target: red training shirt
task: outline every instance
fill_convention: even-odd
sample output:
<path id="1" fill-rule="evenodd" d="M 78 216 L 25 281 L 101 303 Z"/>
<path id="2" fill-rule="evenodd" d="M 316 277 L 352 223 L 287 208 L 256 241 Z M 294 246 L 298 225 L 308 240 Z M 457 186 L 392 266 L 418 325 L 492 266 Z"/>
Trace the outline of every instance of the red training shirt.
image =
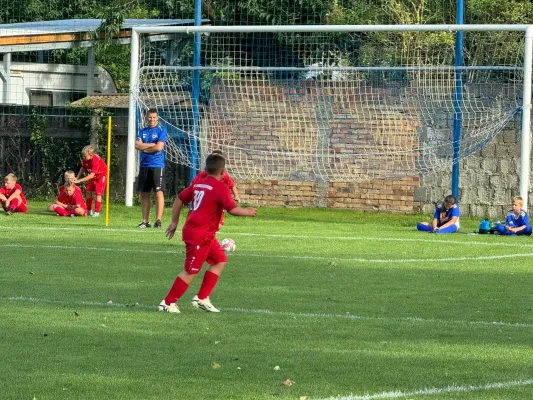
<path id="1" fill-rule="evenodd" d="M 219 224 L 224 210 L 231 210 L 237 207 L 232 197 L 229 190 L 225 183 L 213 177 L 208 176 L 189 186 L 178 195 L 179 199 L 185 204 L 192 204 L 182 231 L 182 241 L 194 244 L 202 244 L 207 243 L 213 240 L 219 228 Z"/>
<path id="2" fill-rule="evenodd" d="M 4 195 L 7 199 L 17 190 L 20 190 L 20 196 L 23 204 L 24 203 L 25 204 L 26 203 L 26 199 L 24 194 L 22 190 L 22 188 L 19 184 L 15 184 L 13 188 L 11 189 L 6 189 L 3 185 L 0 189 L 0 193 Z"/>
<path id="3" fill-rule="evenodd" d="M 64 188 L 60 189 L 60 193 L 57 199 L 57 201 L 67 205 L 78 205 L 85 210 L 87 210 L 81 190 L 77 187 L 75 187 L 79 190 L 74 189 L 74 193 L 72 196 L 68 196 L 65 191 Z"/>
<path id="4" fill-rule="evenodd" d="M 75 184 L 74 195 L 78 192 L 83 196 L 83 194 L 80 187 L 76 185 Z M 65 191 L 65 186 L 63 185 L 61 185 L 59 191 L 59 195 L 61 196 Z M 83 199 L 83 197 L 81 198 Z"/>
<path id="5" fill-rule="evenodd" d="M 89 173 L 94 173 L 95 175 L 93 179 L 97 180 L 103 176 L 107 176 L 107 166 L 101 157 L 94 153 L 92 159 L 88 160 L 82 160 L 82 168 Z"/>

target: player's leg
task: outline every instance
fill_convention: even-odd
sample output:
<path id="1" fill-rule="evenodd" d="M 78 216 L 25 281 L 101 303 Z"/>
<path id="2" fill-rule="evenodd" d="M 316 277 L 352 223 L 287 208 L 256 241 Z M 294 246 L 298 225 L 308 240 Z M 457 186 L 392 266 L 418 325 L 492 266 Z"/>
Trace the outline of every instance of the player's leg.
<path id="1" fill-rule="evenodd" d="M 161 220 L 163 215 L 164 209 L 164 195 L 163 168 L 152 168 L 153 178 L 153 189 L 155 193 L 156 218 L 154 228 L 161 228 L 162 226 Z"/>
<path id="2" fill-rule="evenodd" d="M 93 216 L 95 217 L 99 217 L 101 209 L 102 197 L 105 191 L 106 183 L 106 176 L 103 176 L 98 180 L 94 182 L 95 201 L 95 207 Z"/>
<path id="3" fill-rule="evenodd" d="M 197 275 L 206 259 L 209 251 L 209 245 L 202 246 L 185 242 L 186 248 L 186 256 L 184 264 L 184 270 L 178 275 L 164 300 L 159 304 L 159 311 L 163 311 L 179 313 L 179 310 L 175 303 L 184 295 L 193 279 Z"/>
<path id="4" fill-rule="evenodd" d="M 152 188 L 152 183 L 149 176 L 150 172 L 150 168 L 141 167 L 139 172 L 138 181 L 138 191 L 140 194 L 141 209 L 142 217 L 142 222 L 137 226 L 140 228 L 144 228 L 151 227 L 149 222 L 150 206 L 150 196 Z"/>
<path id="5" fill-rule="evenodd" d="M 77 208 L 73 210 L 73 215 L 75 215 L 77 217 L 86 216 L 87 211 L 81 207 L 77 207 Z"/>
<path id="6" fill-rule="evenodd" d="M 10 215 L 11 214 L 15 213 L 17 209 L 21 202 L 21 198 L 20 197 L 16 197 L 12 199 L 7 210 L 6 209 L 6 214 Z"/>
<path id="7" fill-rule="evenodd" d="M 53 212 L 54 212 L 59 216 L 68 216 L 70 215 L 70 211 L 61 206 L 57 205 L 52 205 Z"/>
<path id="8" fill-rule="evenodd" d="M 142 218 L 142 222 L 138 226 L 142 228 L 151 227 L 150 222 L 149 224 L 150 206 L 151 201 L 150 198 L 150 192 L 141 192 L 140 195 L 141 206 Z"/>
<path id="9" fill-rule="evenodd" d="M 417 225 L 417 230 L 427 232 L 433 232 L 433 230 L 432 226 L 428 225 L 430 224 L 426 222 L 419 222 Z"/>
<path id="10" fill-rule="evenodd" d="M 506 235 L 507 230 L 506 229 L 504 225 L 498 222 L 498 223 L 495 224 L 494 228 L 498 233 L 502 235 Z"/>
<path id="11" fill-rule="evenodd" d="M 26 213 L 28 210 L 27 203 L 21 201 L 20 203 L 15 210 L 15 212 L 20 213 Z"/>
<path id="12" fill-rule="evenodd" d="M 93 215 L 92 207 L 93 199 L 93 191 L 95 191 L 95 186 L 93 181 L 92 180 L 87 183 L 85 190 L 86 192 L 86 203 L 88 214 L 89 215 Z"/>
<path id="13" fill-rule="evenodd" d="M 219 242 L 215 239 L 211 244 L 207 260 L 210 266 L 205 273 L 197 296 L 198 298 L 196 303 L 197 307 L 210 312 L 221 312 L 217 308 L 212 305 L 209 297 L 213 291 L 224 268 L 227 263 L 227 257 Z"/>
<path id="14" fill-rule="evenodd" d="M 454 233 L 458 231 L 458 229 L 456 225 L 450 225 L 444 228 L 438 228 L 435 232 L 435 233 L 440 234 L 447 234 Z"/>

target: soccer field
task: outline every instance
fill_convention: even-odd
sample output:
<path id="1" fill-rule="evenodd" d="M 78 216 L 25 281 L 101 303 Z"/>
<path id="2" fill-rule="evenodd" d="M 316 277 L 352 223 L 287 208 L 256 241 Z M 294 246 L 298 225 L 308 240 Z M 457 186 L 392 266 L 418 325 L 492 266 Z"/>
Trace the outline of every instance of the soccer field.
<path id="1" fill-rule="evenodd" d="M 45 203 L 32 203 L 29 215 L 0 216 L 1 243 L 0 348 L 0 399 L 346 399 L 533 399 L 533 238 L 464 234 L 477 229 L 478 220 L 462 219 L 463 234 L 437 235 L 416 232 L 415 225 L 421 216 L 402 216 L 321 209 L 259 209 L 257 218 L 227 217 L 218 239 L 231 237 L 237 246 L 211 299 L 219 315 L 195 309 L 189 304 L 201 281 L 197 278 L 180 303 L 181 315 L 155 312 L 182 266 L 185 248 L 179 237 L 167 241 L 163 230 L 134 228 L 140 220 L 140 209 L 113 205 L 109 228 L 104 228 L 104 218 L 60 218 L 44 213 Z M 171 214 L 168 209 L 163 222 L 166 228 Z"/>

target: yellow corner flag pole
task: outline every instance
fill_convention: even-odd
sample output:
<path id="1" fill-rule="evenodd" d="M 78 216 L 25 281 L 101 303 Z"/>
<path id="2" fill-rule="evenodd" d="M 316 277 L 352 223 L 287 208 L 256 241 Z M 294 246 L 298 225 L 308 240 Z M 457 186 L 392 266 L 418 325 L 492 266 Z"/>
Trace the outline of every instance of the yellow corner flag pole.
<path id="1" fill-rule="evenodd" d="M 107 169 L 106 192 L 106 205 L 105 224 L 106 228 L 109 224 L 109 196 L 110 174 L 111 152 L 111 137 L 112 121 L 112 117 L 108 115 L 108 131 L 107 154 Z"/>

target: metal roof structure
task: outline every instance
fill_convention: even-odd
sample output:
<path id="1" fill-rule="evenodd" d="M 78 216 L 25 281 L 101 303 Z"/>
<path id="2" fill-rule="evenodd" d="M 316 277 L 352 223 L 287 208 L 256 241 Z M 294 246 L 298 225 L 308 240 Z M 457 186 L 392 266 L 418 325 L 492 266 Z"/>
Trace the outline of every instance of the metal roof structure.
<path id="1" fill-rule="evenodd" d="M 92 47 L 91 33 L 98 29 L 104 21 L 99 19 L 73 19 L 69 20 L 43 21 L 8 24 L 0 24 L 0 53 L 48 50 L 81 47 Z M 121 44 L 126 44 L 130 42 L 132 28 L 142 26 L 156 26 L 194 25 L 194 19 L 125 19 L 118 35 L 114 38 L 114 42 Z M 153 40 L 168 40 L 171 35 L 154 35 Z M 209 20 L 203 20 L 203 24 Z"/>

